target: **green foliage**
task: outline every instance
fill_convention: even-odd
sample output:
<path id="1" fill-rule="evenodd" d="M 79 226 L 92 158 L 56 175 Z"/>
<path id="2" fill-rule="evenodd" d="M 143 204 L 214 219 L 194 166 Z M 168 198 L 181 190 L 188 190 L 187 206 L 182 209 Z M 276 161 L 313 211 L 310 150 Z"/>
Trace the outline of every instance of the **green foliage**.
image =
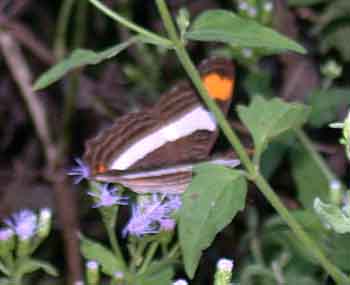
<path id="1" fill-rule="evenodd" d="M 310 6 L 318 4 L 327 2 L 329 0 L 288 0 L 288 4 L 291 6 L 295 6 L 299 7 Z"/>
<path id="2" fill-rule="evenodd" d="M 320 47 L 322 52 L 326 53 L 335 48 L 339 53 L 344 61 L 350 61 L 350 50 L 348 42 L 348 39 L 350 31 L 350 1 L 346 0 L 336 0 L 334 1 L 330 1 L 328 6 L 327 4 L 321 17 L 321 21 L 318 22 L 315 28 L 316 32 L 322 32 L 320 39 Z"/>
<path id="3" fill-rule="evenodd" d="M 316 198 L 314 202 L 314 208 L 316 212 L 324 223 L 329 226 L 336 232 L 342 234 L 346 233 L 350 233 L 350 216 L 338 206 L 333 204 L 324 203 L 318 198 Z"/>
<path id="4" fill-rule="evenodd" d="M 202 251 L 208 247 L 214 239 L 216 234 L 232 221 L 238 211 L 242 210 L 245 206 L 246 188 L 246 183 L 245 179 L 240 172 L 216 165 L 204 164 L 195 168 L 196 175 L 183 196 L 183 205 L 179 214 L 179 225 L 178 232 L 186 271 L 190 278 L 193 278 L 194 274 L 199 262 Z"/>
<path id="5" fill-rule="evenodd" d="M 323 200 L 328 201 L 329 199 L 329 182 L 322 171 L 322 170 L 312 157 L 310 153 L 300 144 L 297 144 L 293 149 L 290 154 L 290 158 L 292 165 L 292 173 L 296 186 L 297 193 L 298 199 L 302 204 L 306 208 L 312 209 L 314 200 L 317 196 Z"/>
<path id="6" fill-rule="evenodd" d="M 94 260 L 100 264 L 103 272 L 108 275 L 112 277 L 115 272 L 123 272 L 123 267 L 121 263 L 111 252 L 111 251 L 99 243 L 83 236 L 81 236 L 80 239 L 81 241 L 80 246 L 80 250 L 84 257 L 88 260 Z"/>
<path id="7" fill-rule="evenodd" d="M 309 112 L 307 107 L 298 103 L 288 103 L 276 98 L 271 100 L 267 100 L 259 96 L 255 96 L 248 107 L 242 106 L 238 106 L 237 109 L 239 117 L 248 128 L 253 138 L 256 151 L 256 157 L 260 157 L 262 153 L 266 148 L 269 142 L 274 138 L 291 129 L 299 127 L 305 123 Z"/>
<path id="8" fill-rule="evenodd" d="M 169 285 L 171 284 L 171 281 L 174 275 L 174 270 L 171 263 L 158 262 L 154 262 L 149 265 L 147 271 L 137 276 L 135 281 L 135 285 L 146 285 L 150 284 Z"/>
<path id="9" fill-rule="evenodd" d="M 119 44 L 100 52 L 95 52 L 90 50 L 82 49 L 78 49 L 72 52 L 68 57 L 52 67 L 38 78 L 33 87 L 34 90 L 39 90 L 45 88 L 60 79 L 69 72 L 77 68 L 82 67 L 88 65 L 95 65 L 103 61 L 111 58 L 117 55 L 139 39 L 135 37 L 125 42 L 120 44 Z"/>
<path id="10" fill-rule="evenodd" d="M 224 10 L 210 10 L 203 13 L 195 19 L 189 31 L 185 35 L 186 38 L 190 40 L 202 41 L 219 42 L 230 44 L 242 48 L 262 48 L 270 50 L 275 53 L 288 50 L 302 53 L 306 53 L 305 49 L 295 42 L 285 37 L 273 30 L 257 23 L 256 21 L 243 18 L 238 16 L 232 12 Z"/>
<path id="11" fill-rule="evenodd" d="M 52 276 L 58 276 L 58 272 L 57 269 L 50 264 L 46 262 L 30 258 L 26 259 L 20 260 L 19 264 L 17 264 L 17 269 L 15 275 L 20 276 L 22 276 L 26 274 L 34 272 L 40 269 L 44 271 L 48 274 Z"/>
<path id="12" fill-rule="evenodd" d="M 327 90 L 314 90 L 308 100 L 308 104 L 311 106 L 311 111 L 308 122 L 312 126 L 318 128 L 324 125 L 334 121 L 337 119 L 337 113 L 339 108 L 345 105 L 350 104 L 350 89 L 331 88 Z"/>
<path id="13" fill-rule="evenodd" d="M 262 70 L 259 70 L 259 72 L 250 72 L 245 79 L 243 83 L 244 84 L 244 88 L 250 97 L 251 96 L 258 96 L 271 97 L 273 93 L 272 94 L 271 83 L 272 79 L 270 73 L 266 72 Z"/>
<path id="14" fill-rule="evenodd" d="M 335 234 L 324 226 L 317 215 L 309 210 L 292 211 L 292 214 L 296 219 L 305 229 L 308 233 L 326 253 L 328 258 L 337 266 L 338 266 L 343 270 L 350 270 L 350 265 L 348 261 L 349 257 L 347 249 L 350 245 L 350 234 Z M 313 274 L 317 268 L 317 264 L 313 256 L 308 253 L 303 245 L 296 239 L 294 234 L 290 231 L 285 223 L 281 218 L 277 216 L 268 220 L 263 227 L 263 242 L 266 248 L 268 243 L 270 249 L 272 244 L 274 244 L 285 249 L 288 249 L 295 258 L 300 258 L 304 265 L 302 266 L 306 272 Z"/>

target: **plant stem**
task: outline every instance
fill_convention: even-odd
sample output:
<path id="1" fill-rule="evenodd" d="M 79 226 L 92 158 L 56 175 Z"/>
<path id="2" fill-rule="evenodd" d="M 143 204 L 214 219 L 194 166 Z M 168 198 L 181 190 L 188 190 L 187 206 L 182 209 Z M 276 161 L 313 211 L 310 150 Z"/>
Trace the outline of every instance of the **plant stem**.
<path id="1" fill-rule="evenodd" d="M 66 51 L 66 36 L 68 24 L 72 11 L 73 5 L 74 7 L 75 1 L 73 0 L 66 0 L 62 3 L 59 14 L 58 19 L 56 34 L 56 38 L 54 44 L 54 51 L 55 55 L 58 60 L 62 58 L 64 55 Z"/>
<path id="2" fill-rule="evenodd" d="M 114 253 L 120 262 L 122 263 L 124 273 L 126 270 L 126 266 L 125 261 L 119 245 L 114 231 L 114 227 L 113 227 L 109 225 L 105 224 L 109 240 Z"/>
<path id="3" fill-rule="evenodd" d="M 338 180 L 339 181 L 337 177 L 333 174 L 329 168 L 325 163 L 323 159 L 320 155 L 315 149 L 312 142 L 303 130 L 299 129 L 295 131 L 295 132 L 298 139 L 309 153 L 312 158 L 321 170 L 329 182 L 336 180 Z"/>
<path id="4" fill-rule="evenodd" d="M 157 6 L 165 27 L 169 35 L 175 46 L 175 50 L 178 57 L 188 75 L 191 79 L 199 94 L 210 110 L 216 117 L 218 124 L 236 152 L 242 163 L 259 189 L 274 208 L 285 221 L 298 238 L 313 254 L 318 261 L 333 278 L 338 284 L 349 284 L 350 280 L 335 266 L 331 263 L 313 240 L 308 235 L 290 213 L 280 200 L 268 183 L 260 173 L 250 159 L 242 144 L 235 133 L 230 126 L 225 117 L 217 105 L 210 97 L 206 89 L 203 85 L 199 74 L 191 60 L 183 44 L 177 34 L 176 29 L 164 0 L 156 0 Z"/>
<path id="5" fill-rule="evenodd" d="M 153 39 L 155 42 L 160 43 L 165 46 L 172 46 L 172 42 L 167 39 L 147 30 L 137 25 L 113 11 L 103 4 L 98 0 L 87 0 L 92 4 L 98 9 L 111 18 L 115 20 L 124 26 L 146 37 L 146 38 Z"/>
<path id="6" fill-rule="evenodd" d="M 147 253 L 144 261 L 138 273 L 140 274 L 144 273 L 147 269 L 148 266 L 152 260 L 154 256 L 159 245 L 159 242 L 156 241 L 151 244 L 149 250 L 148 248 Z"/>

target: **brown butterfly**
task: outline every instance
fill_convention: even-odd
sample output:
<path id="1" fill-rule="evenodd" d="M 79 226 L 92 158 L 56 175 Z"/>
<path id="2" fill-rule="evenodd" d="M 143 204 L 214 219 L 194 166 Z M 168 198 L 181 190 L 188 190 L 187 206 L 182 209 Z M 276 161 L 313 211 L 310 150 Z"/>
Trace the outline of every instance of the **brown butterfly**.
<path id="1" fill-rule="evenodd" d="M 205 108 L 196 92 L 189 82 L 183 81 L 161 96 L 160 100 L 151 108 L 135 113 L 128 114 L 118 118 L 110 128 L 103 131 L 95 138 L 88 140 L 86 144 L 86 151 L 83 158 L 84 162 L 90 168 L 90 179 L 111 183 L 119 183 L 138 193 L 158 192 L 169 193 L 181 193 L 185 190 L 192 178 L 192 169 L 196 163 L 206 161 L 231 167 L 238 166 L 239 160 L 225 157 L 209 158 L 218 136 L 218 129 L 215 119 L 209 111 Z M 231 61 L 220 58 L 212 58 L 202 62 L 198 67 L 202 80 L 210 95 L 218 104 L 222 111 L 226 114 L 231 103 L 235 81 L 234 67 Z"/>

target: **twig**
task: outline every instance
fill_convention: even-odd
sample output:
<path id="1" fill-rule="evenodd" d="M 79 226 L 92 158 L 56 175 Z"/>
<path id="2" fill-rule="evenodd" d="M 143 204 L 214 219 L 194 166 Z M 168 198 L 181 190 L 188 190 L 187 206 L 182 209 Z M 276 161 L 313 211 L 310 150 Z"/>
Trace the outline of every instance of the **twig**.
<path id="1" fill-rule="evenodd" d="M 45 114 L 43 105 L 32 90 L 32 80 L 28 66 L 17 43 L 9 33 L 4 31 L 0 31 L 0 48 L 4 56 L 6 62 L 21 92 L 21 94 L 26 103 L 35 128 L 44 149 L 46 155 L 47 161 L 52 162 L 54 161 L 56 156 L 55 147 L 50 137 L 49 130 L 47 123 L 47 119 Z"/>
<path id="2" fill-rule="evenodd" d="M 76 210 L 72 192 L 70 192 L 67 183 L 67 178 L 61 167 L 62 161 L 58 155 L 57 147 L 53 142 L 50 136 L 48 122 L 44 107 L 33 91 L 31 86 L 32 80 L 30 71 L 28 66 L 17 43 L 9 33 L 4 31 L 0 31 L 0 49 L 4 56 L 6 62 L 21 92 L 20 92 L 26 103 L 35 128 L 41 141 L 46 155 L 49 171 L 49 176 L 52 183 L 55 194 L 59 219 L 63 228 L 63 236 L 65 249 L 66 253 L 69 277 L 71 285 L 82 277 L 79 249 L 79 242 L 76 234 L 78 231 L 78 224 L 76 216 Z"/>
<path id="3" fill-rule="evenodd" d="M 10 20 L 5 18 L 1 16 L 0 19 L 0 27 L 2 27 L 9 30 L 10 34 L 22 45 L 27 48 L 44 63 L 48 65 L 53 65 L 56 61 L 54 55 L 49 51 L 47 47 L 42 44 L 32 32 L 24 25 L 19 22 Z"/>

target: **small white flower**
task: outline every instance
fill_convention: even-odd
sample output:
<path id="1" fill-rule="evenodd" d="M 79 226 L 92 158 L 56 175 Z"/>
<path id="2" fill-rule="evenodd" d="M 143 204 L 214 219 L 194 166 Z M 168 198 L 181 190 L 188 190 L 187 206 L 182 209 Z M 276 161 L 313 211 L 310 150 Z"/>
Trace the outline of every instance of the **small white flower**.
<path id="1" fill-rule="evenodd" d="M 217 262 L 217 266 L 218 270 L 223 271 L 227 271 L 231 272 L 233 268 L 234 264 L 233 260 L 228 259 L 224 258 L 222 258 Z"/>

